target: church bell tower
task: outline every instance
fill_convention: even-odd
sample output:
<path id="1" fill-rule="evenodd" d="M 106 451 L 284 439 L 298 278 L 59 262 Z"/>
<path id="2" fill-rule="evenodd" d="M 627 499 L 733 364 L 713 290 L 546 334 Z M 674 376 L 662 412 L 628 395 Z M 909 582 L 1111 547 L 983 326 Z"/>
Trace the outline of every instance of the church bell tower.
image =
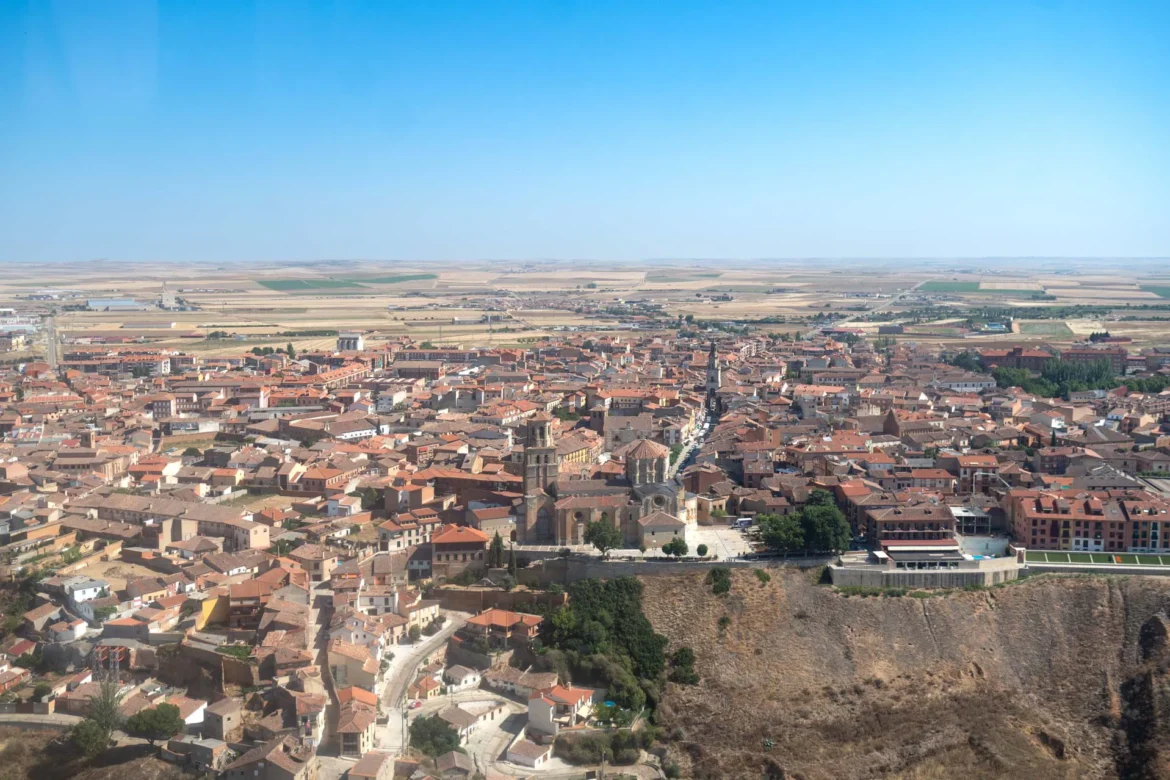
<path id="1" fill-rule="evenodd" d="M 721 386 L 721 371 L 717 359 L 715 342 L 711 340 L 706 373 L 705 387 L 706 393 L 706 406 L 709 414 L 718 414 L 718 399 L 717 392 Z"/>

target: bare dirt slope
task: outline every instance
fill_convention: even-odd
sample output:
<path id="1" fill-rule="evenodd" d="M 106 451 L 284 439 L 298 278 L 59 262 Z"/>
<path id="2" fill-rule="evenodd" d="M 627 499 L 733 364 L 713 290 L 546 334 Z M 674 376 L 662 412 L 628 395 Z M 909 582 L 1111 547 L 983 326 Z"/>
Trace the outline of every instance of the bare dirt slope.
<path id="1" fill-rule="evenodd" d="M 645 578 L 645 610 L 656 629 L 670 637 L 672 648 L 687 644 L 696 650 L 701 683 L 694 687 L 669 685 L 660 714 L 686 778 L 872 778 L 877 777 L 1170 778 L 1170 648 L 1166 645 L 1170 581 L 1159 578 L 1043 577 L 995 589 L 928 598 L 848 598 L 814 582 L 810 572 L 773 572 L 771 581 L 762 585 L 751 571 L 734 571 L 730 595 L 712 596 L 701 574 Z"/>
<path id="2" fill-rule="evenodd" d="M 62 741 L 61 734 L 55 731 L 25 730 L 6 726 L 0 728 L 0 780 L 60 780 L 65 777 L 80 780 L 194 780 L 195 775 L 186 774 L 179 768 L 156 757 L 159 749 L 142 743 L 113 748 L 90 760 L 82 759 L 67 741 Z"/>

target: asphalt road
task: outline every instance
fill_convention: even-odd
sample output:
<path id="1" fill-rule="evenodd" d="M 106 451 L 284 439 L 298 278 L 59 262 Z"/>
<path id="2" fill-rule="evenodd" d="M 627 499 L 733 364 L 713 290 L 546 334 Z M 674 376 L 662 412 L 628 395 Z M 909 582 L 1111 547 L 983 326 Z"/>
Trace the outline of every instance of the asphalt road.
<path id="1" fill-rule="evenodd" d="M 51 369 L 56 369 L 58 364 L 58 356 L 59 344 L 56 330 L 55 317 L 49 315 L 45 322 L 46 346 L 46 359 Z"/>
<path id="2" fill-rule="evenodd" d="M 382 711 L 388 718 L 387 724 L 377 727 L 376 738 L 377 748 L 401 754 L 405 746 L 403 738 L 403 716 L 409 712 L 404 708 L 405 690 L 413 680 L 423 659 L 445 644 L 451 635 L 466 623 L 467 615 L 455 612 L 446 612 L 447 621 L 440 632 L 413 646 L 395 646 L 396 657 L 390 670 L 392 677 L 387 681 L 382 694 Z M 405 653 L 400 659 L 396 653 Z"/>

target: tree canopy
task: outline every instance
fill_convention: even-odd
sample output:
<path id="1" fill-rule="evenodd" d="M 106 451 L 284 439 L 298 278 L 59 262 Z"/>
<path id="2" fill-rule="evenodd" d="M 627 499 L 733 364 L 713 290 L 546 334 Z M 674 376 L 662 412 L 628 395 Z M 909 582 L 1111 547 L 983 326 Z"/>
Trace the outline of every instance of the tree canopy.
<path id="1" fill-rule="evenodd" d="M 86 756 L 93 756 L 103 751 L 109 746 L 113 734 L 122 724 L 121 704 L 123 696 L 120 683 L 113 677 L 100 680 L 98 692 L 90 698 L 90 708 L 88 716 L 74 727 L 71 734 L 73 740 Z"/>
<path id="2" fill-rule="evenodd" d="M 839 552 L 848 549 L 851 536 L 851 529 L 845 516 L 835 504 L 832 494 L 823 490 L 813 490 L 805 505 L 798 512 L 784 516 L 772 515 L 762 515 L 757 518 L 763 541 L 773 551 L 789 553 L 801 551 L 826 552 Z"/>
<path id="3" fill-rule="evenodd" d="M 640 710 L 647 701 L 646 691 L 665 669 L 666 637 L 656 633 L 641 609 L 642 584 L 634 577 L 622 577 L 603 582 L 592 579 L 579 581 L 569 586 L 569 600 L 567 605 L 551 613 L 541 626 L 541 641 L 544 646 L 542 664 L 573 680 L 606 687 L 609 699 L 630 710 Z"/>
<path id="4" fill-rule="evenodd" d="M 775 551 L 788 553 L 803 550 L 805 545 L 804 532 L 798 515 L 794 514 L 786 515 L 763 515 L 757 518 L 757 523 L 761 529 L 761 537 L 768 548 Z"/>
<path id="5" fill-rule="evenodd" d="M 818 552 L 840 552 L 848 549 L 851 535 L 849 525 L 843 513 L 836 506 L 812 505 L 801 510 L 801 524 L 807 549 Z"/>
<path id="6" fill-rule="evenodd" d="M 1118 380 L 1108 360 L 1104 359 L 1088 363 L 1058 360 L 1054 359 L 1046 362 L 1039 376 L 1035 376 L 1026 369 L 998 367 L 991 373 L 1000 387 L 1019 387 L 1029 394 L 1046 397 L 1062 397 L 1067 399 L 1071 392 L 1112 389 L 1124 383 L 1131 391 L 1158 393 L 1170 385 L 1170 379 L 1163 377 L 1138 378 Z"/>
<path id="7" fill-rule="evenodd" d="M 603 556 L 607 556 L 609 550 L 619 547 L 623 541 L 623 536 L 620 530 L 606 519 L 587 523 L 583 537 L 584 541 L 599 550 Z"/>
<path id="8" fill-rule="evenodd" d="M 185 724 L 177 706 L 163 703 L 154 707 L 144 708 L 127 719 L 125 729 L 128 734 L 147 740 L 152 745 L 157 741 L 169 739 L 183 730 Z"/>
<path id="9" fill-rule="evenodd" d="M 457 731 L 445 721 L 436 716 L 418 718 L 410 724 L 410 745 L 414 748 L 429 756 L 436 757 L 454 750 L 462 751 L 460 747 L 460 737 Z"/>
<path id="10" fill-rule="evenodd" d="M 491 541 L 488 552 L 488 565 L 492 568 L 503 568 L 505 561 L 505 550 L 502 538 L 497 531 Z"/>

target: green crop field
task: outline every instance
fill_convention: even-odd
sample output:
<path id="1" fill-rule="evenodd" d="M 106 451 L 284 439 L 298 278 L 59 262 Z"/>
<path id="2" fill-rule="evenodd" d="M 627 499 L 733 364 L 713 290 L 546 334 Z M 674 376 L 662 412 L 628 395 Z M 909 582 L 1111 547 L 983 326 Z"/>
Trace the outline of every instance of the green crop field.
<path id="1" fill-rule="evenodd" d="M 722 274 L 718 272 L 707 273 L 703 272 L 690 273 L 682 272 L 675 273 L 665 272 L 652 272 L 647 274 L 646 281 L 652 283 L 676 283 L 698 281 L 706 279 L 718 279 Z"/>
<path id="2" fill-rule="evenodd" d="M 1146 292 L 1151 292 L 1162 298 L 1170 298 L 1170 286 L 1164 286 L 1154 285 L 1148 286 L 1144 285 L 1139 288 Z"/>
<path id="3" fill-rule="evenodd" d="M 1034 335 L 1060 337 L 1073 337 L 1073 332 L 1065 322 L 1057 320 L 1041 320 L 1039 321 L 1017 321 L 1020 335 Z"/>
<path id="4" fill-rule="evenodd" d="M 374 284 L 394 284 L 414 281 L 431 280 L 438 278 L 437 274 L 429 273 L 419 273 L 417 274 L 405 274 L 363 278 L 359 277 L 347 278 L 344 280 L 355 283 Z"/>
<path id="5" fill-rule="evenodd" d="M 925 282 L 917 289 L 922 292 L 954 293 L 986 295 L 1019 296 L 1029 297 L 1035 295 L 1039 295 L 1045 292 L 1040 289 L 998 289 L 982 288 L 980 282 L 932 280 Z"/>
<path id="6" fill-rule="evenodd" d="M 933 280 L 922 283 L 918 289 L 925 292 L 979 292 L 980 282 L 974 282 L 944 281 L 938 280 Z"/>
<path id="7" fill-rule="evenodd" d="M 310 290 L 339 289 L 361 287 L 357 283 L 350 280 L 328 279 L 274 279 L 270 280 L 256 280 L 258 284 L 275 291 L 286 292 Z"/>

